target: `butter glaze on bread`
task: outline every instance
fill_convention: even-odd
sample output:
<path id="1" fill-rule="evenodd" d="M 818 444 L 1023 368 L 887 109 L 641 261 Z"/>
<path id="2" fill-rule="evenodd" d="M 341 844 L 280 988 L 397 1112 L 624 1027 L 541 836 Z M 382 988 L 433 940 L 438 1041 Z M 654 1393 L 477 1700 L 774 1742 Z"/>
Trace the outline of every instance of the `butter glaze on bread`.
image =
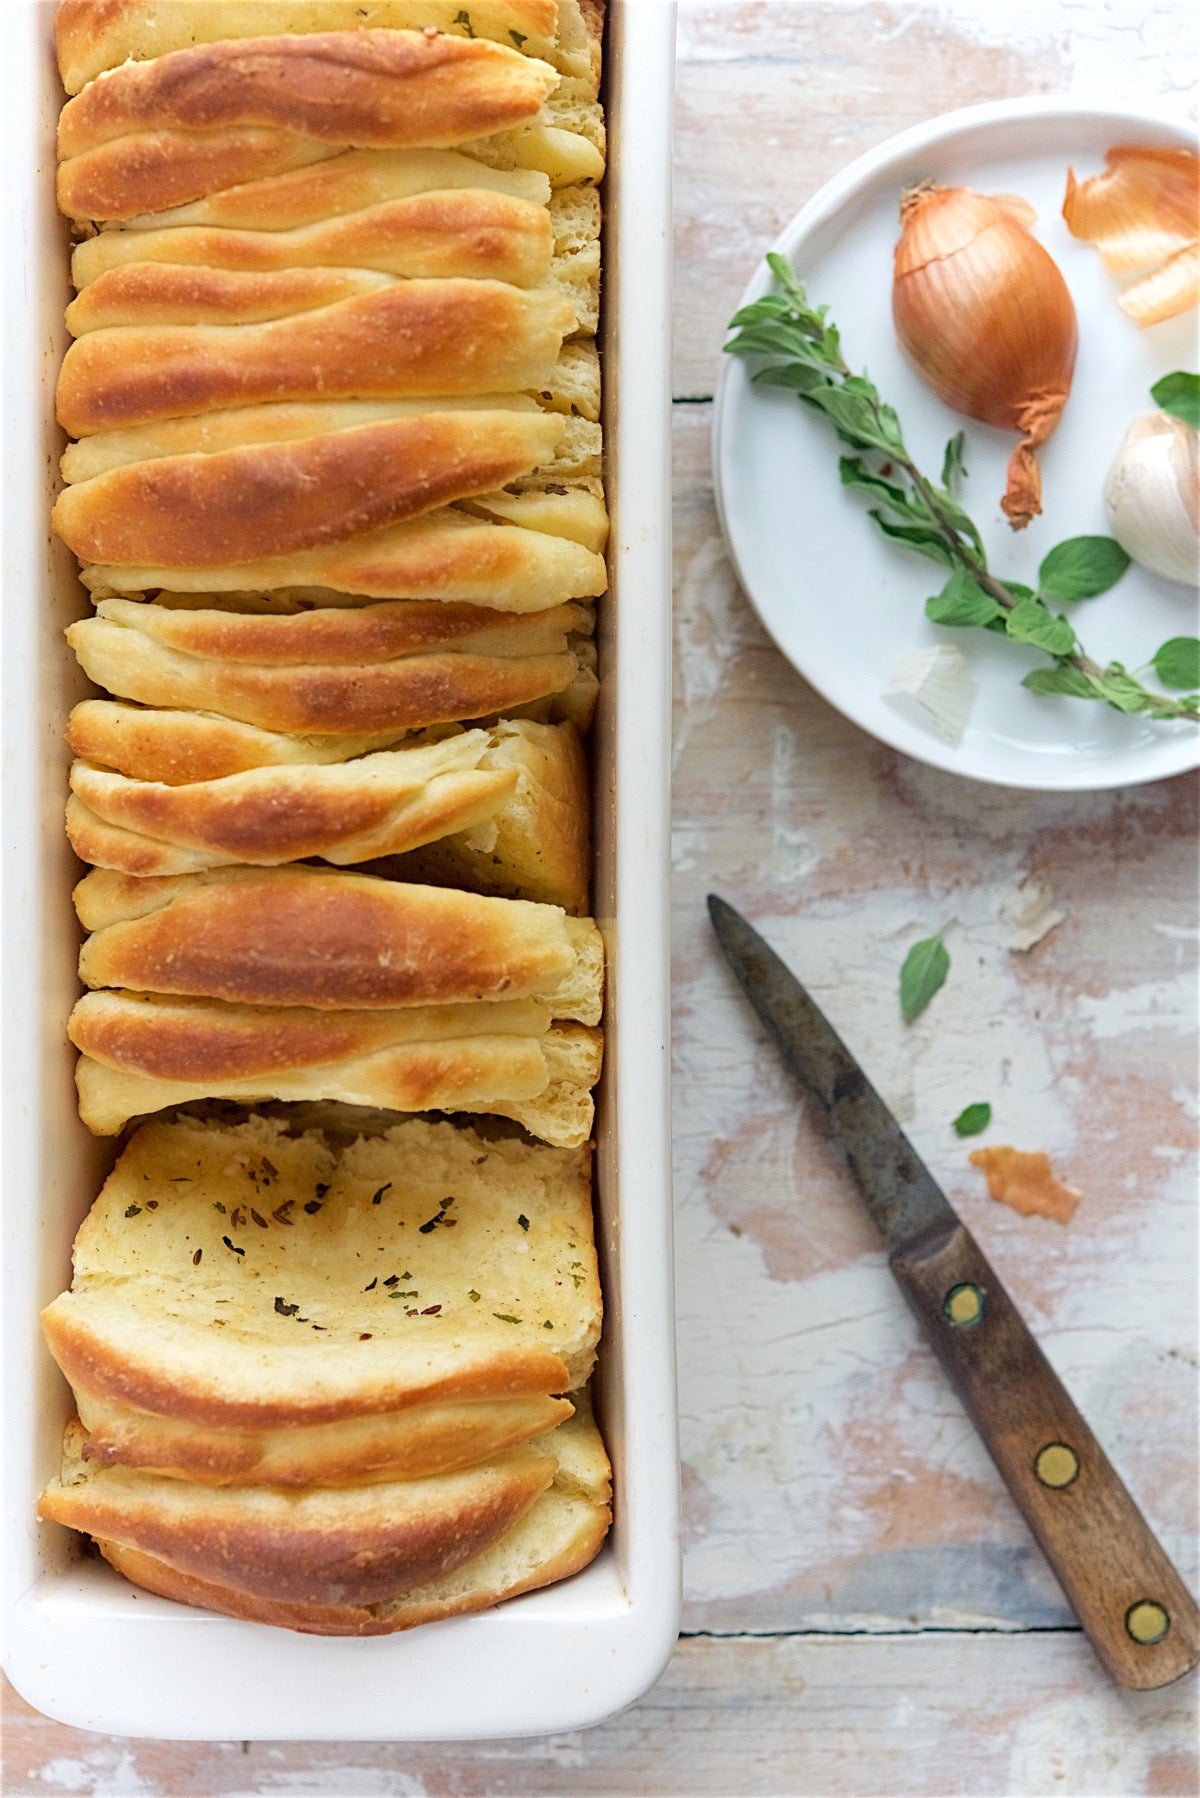
<path id="1" fill-rule="evenodd" d="M 508 482 L 553 459 L 564 425 L 554 414 L 468 411 L 420 415 L 305 439 L 131 464 L 65 489 L 52 512 L 56 531 L 84 562 L 159 565 L 175 568 L 211 568 L 338 543 Z"/>
<path id="2" fill-rule="evenodd" d="M 90 934 L 80 953 L 80 976 L 85 984 L 212 997 L 267 1006 L 366 1007 L 424 1006 L 537 998 L 552 1016 L 595 1024 L 601 1011 L 603 952 L 599 934 L 591 920 L 569 919 L 556 907 L 299 866 L 266 869 L 241 867 L 146 880 L 97 869 L 76 887 L 75 909 Z"/>
<path id="3" fill-rule="evenodd" d="M 185 1118 L 144 1127 L 131 1141 L 75 1240 L 75 1282 L 42 1315 L 47 1338 L 73 1386 L 91 1460 L 215 1486 L 242 1482 L 293 1488 L 432 1474 L 482 1461 L 571 1417 L 571 1404 L 551 1395 L 587 1378 L 599 1332 L 600 1298 L 593 1245 L 587 1155 L 519 1143 L 489 1144 L 473 1132 L 414 1122 L 336 1147 L 325 1135 L 254 1117 L 232 1127 Z M 453 1217 L 453 1227 L 424 1228 L 431 1216 Z"/>
<path id="4" fill-rule="evenodd" d="M 221 1435 L 315 1429 L 358 1420 L 392 1423 L 425 1408 L 567 1392 L 588 1379 L 600 1331 L 601 1299 L 593 1240 L 589 1151 L 552 1148 L 511 1138 L 493 1141 L 447 1123 L 410 1120 L 340 1142 L 332 1134 L 254 1115 L 234 1125 L 185 1116 L 146 1124 L 133 1134 L 75 1239 L 73 1284 L 42 1313 L 51 1351 L 81 1399 L 139 1414 L 147 1431 L 157 1418 Z M 379 1463 L 364 1439 L 309 1436 L 321 1472 L 360 1473 Z M 440 1430 L 414 1419 L 414 1427 L 454 1440 L 462 1417 Z M 420 1228 L 438 1214 L 455 1219 L 454 1227 Z M 176 1443 L 178 1471 L 192 1473 L 183 1445 Z M 275 1309 L 280 1293 L 296 1313 Z"/>

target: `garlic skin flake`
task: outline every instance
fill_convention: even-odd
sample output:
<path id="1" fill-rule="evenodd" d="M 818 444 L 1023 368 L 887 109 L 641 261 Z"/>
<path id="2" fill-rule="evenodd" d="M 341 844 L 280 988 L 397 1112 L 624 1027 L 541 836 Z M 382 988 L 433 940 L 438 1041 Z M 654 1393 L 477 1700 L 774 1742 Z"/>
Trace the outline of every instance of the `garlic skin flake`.
<path id="1" fill-rule="evenodd" d="M 932 727 L 942 739 L 953 746 L 960 745 L 979 686 L 971 677 L 966 659 L 957 647 L 949 644 L 939 644 L 912 653 L 902 658 L 893 669 L 883 695 L 901 713 L 917 723 Z"/>
<path id="2" fill-rule="evenodd" d="M 1200 440 L 1196 431 L 1183 420 L 1159 411 L 1132 421 L 1106 478 L 1103 499 L 1111 533 L 1129 555 L 1144 568 L 1169 580 L 1200 586 Z"/>

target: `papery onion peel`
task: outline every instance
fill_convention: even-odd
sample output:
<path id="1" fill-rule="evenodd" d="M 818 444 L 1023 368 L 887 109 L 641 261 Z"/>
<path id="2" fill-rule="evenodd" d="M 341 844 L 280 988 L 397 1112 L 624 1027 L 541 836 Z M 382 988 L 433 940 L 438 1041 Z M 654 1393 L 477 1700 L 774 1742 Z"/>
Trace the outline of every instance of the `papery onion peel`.
<path id="1" fill-rule="evenodd" d="M 994 426 L 1022 434 L 1009 462 L 1007 489 L 1001 504 L 1014 529 L 1024 528 L 1041 510 L 1041 475 L 1034 453 L 1054 432 L 1069 394 L 1077 344 L 1075 310 L 1061 273 L 1044 247 L 1029 232 L 1034 210 L 1017 196 L 986 197 L 967 188 L 924 184 L 905 193 L 901 205 L 901 232 L 894 258 L 893 315 L 900 344 L 921 375 L 949 407 Z"/>
<path id="2" fill-rule="evenodd" d="M 1117 274 L 1148 271 L 1119 295 L 1118 304 L 1142 327 L 1182 313 L 1200 301 L 1200 157 L 1192 150 L 1121 145 L 1108 151 L 1103 172 L 1079 182 L 1069 168 L 1062 214 L 1073 236 L 1096 245 L 1107 267 Z"/>

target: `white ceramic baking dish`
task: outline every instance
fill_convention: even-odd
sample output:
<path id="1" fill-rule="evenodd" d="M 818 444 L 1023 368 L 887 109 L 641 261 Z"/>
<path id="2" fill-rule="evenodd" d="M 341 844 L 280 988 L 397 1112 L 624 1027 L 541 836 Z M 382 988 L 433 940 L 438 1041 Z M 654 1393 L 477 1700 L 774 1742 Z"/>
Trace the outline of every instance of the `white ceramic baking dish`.
<path id="1" fill-rule="evenodd" d="M 615 1468 L 615 1526 L 601 1558 L 575 1579 L 486 1613 L 379 1640 L 321 1639 L 229 1620 L 144 1595 L 80 1551 L 77 1537 L 34 1520 L 35 1496 L 55 1467 L 70 1396 L 40 1341 L 38 1310 L 69 1281 L 70 1242 L 113 1156 L 78 1123 L 65 1021 L 76 994 L 77 932 L 69 895 L 78 871 L 62 832 L 67 760 L 61 736 L 68 707 L 84 690 L 61 632 L 87 606 L 70 558 L 46 530 L 61 446 L 51 404 L 68 296 L 66 235 L 53 203 L 54 127 L 61 96 L 51 48 L 52 0 L 7 0 L 2 9 L 4 107 L 3 578 L 3 1036 L 4 1667 L 25 1699 L 51 1717 L 90 1730 L 173 1739 L 466 1739 L 559 1731 L 592 1723 L 641 1696 L 666 1665 L 678 1629 L 679 1559 L 670 1196 L 667 876 L 670 598 L 670 175 L 674 10 L 667 0 L 612 0 L 605 60 L 611 155 L 605 193 L 605 426 L 614 532 L 601 647 L 604 696 L 596 730 L 596 908 L 609 948 L 607 1063 L 598 1105 L 598 1237 L 608 1306 L 599 1379 L 600 1416 Z"/>

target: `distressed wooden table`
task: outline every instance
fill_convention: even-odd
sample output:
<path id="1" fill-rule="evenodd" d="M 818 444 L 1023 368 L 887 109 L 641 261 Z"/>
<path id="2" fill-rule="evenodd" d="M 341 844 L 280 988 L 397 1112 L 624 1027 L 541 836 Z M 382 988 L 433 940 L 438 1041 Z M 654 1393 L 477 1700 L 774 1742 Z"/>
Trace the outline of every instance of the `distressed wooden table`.
<path id="1" fill-rule="evenodd" d="M 916 766 L 861 735 L 815 696 L 774 651 L 734 583 L 715 525 L 708 464 L 709 404 L 723 325 L 761 248 L 830 173 L 895 130 L 960 104 L 1026 92 L 1096 92 L 1181 108 L 1193 93 L 1191 10 L 1165 0 L 744 1 L 722 5 L 683 0 L 678 91 L 675 912 L 678 1301 L 686 1550 L 685 1635 L 665 1679 L 640 1705 L 593 1732 L 467 1747 L 151 1743 L 87 1736 L 49 1723 L 7 1695 L 5 1793 L 692 1794 L 1194 1794 L 1198 1788 L 1195 1682 L 1141 1697 L 1108 1686 L 890 1279 L 870 1227 L 713 955 L 702 895 L 715 886 L 761 920 L 854 1046 L 986 1249 L 1189 1581 L 1196 1582 L 1195 798 L 1190 781 L 1072 799 L 982 789 Z M 1084 1198 L 1067 1229 L 990 1203 L 948 1121 L 981 1096 L 996 1105 L 995 1139 L 1045 1149 Z M 925 1018 L 905 1030 L 895 1006 L 896 969 L 909 942 L 952 915 L 955 976 Z M 1063 921 L 1028 953 L 1013 950 L 1004 902 L 1029 879 L 1050 886 Z"/>

